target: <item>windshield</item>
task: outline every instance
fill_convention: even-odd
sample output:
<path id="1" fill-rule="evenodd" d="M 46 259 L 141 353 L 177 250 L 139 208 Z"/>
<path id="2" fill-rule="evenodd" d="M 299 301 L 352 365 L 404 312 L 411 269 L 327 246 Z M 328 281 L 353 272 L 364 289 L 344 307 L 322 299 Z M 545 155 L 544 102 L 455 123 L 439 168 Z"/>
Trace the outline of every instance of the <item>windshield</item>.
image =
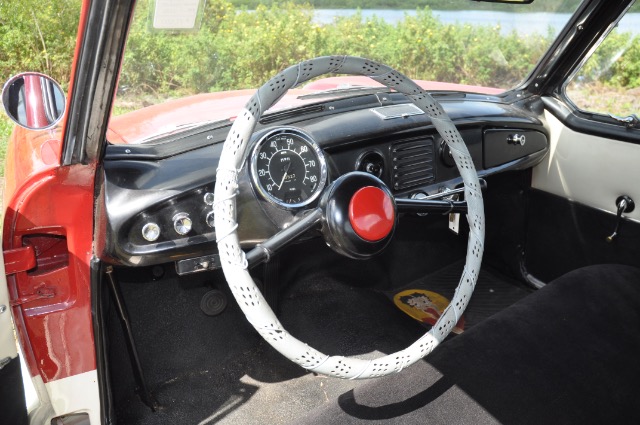
<path id="1" fill-rule="evenodd" d="M 208 0 L 204 3 L 197 0 L 181 0 L 176 2 L 141 0 L 137 5 L 129 36 L 113 115 L 120 115 L 148 106 L 178 99 L 164 108 L 178 108 L 174 122 L 155 123 L 155 135 L 200 122 L 232 118 L 241 108 L 251 92 L 287 66 L 313 57 L 344 54 L 365 57 L 384 63 L 421 82 L 426 89 L 436 91 L 457 91 L 496 94 L 512 89 L 527 76 L 573 13 L 581 0 L 537 0 L 528 5 L 485 3 L 467 0 L 409 0 L 401 4 L 388 0 L 371 0 L 351 3 L 335 0 L 317 0 L 311 3 L 264 3 L 254 0 Z M 324 90 L 332 90 L 330 95 L 338 95 L 341 89 L 351 89 L 347 95 L 358 95 L 354 87 L 376 85 L 365 77 L 343 77 L 309 83 L 297 96 Z M 193 11 L 190 22 L 197 28 L 185 31 L 157 29 L 162 26 L 175 27 L 187 20 L 188 10 Z M 315 95 L 282 102 L 281 108 L 319 100 Z M 209 115 L 195 114 L 192 105 L 199 102 L 208 104 Z M 171 3 L 172 8 L 161 10 L 162 4 Z M 354 8 L 337 8 L 345 3 Z M 146 139 L 153 135 L 147 132 Z"/>

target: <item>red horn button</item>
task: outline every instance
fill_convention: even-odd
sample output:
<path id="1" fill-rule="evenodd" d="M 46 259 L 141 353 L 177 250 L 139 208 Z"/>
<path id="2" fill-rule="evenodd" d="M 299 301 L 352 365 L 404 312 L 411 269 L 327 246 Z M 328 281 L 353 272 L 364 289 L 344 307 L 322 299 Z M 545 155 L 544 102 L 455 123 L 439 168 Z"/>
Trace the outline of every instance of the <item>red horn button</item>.
<path id="1" fill-rule="evenodd" d="M 349 204 L 349 220 L 356 234 L 363 239 L 370 242 L 375 242 L 383 239 L 388 236 L 393 227 L 395 219 L 395 214 L 392 199 L 385 191 L 373 186 L 368 186 L 358 190 L 352 197 Z"/>

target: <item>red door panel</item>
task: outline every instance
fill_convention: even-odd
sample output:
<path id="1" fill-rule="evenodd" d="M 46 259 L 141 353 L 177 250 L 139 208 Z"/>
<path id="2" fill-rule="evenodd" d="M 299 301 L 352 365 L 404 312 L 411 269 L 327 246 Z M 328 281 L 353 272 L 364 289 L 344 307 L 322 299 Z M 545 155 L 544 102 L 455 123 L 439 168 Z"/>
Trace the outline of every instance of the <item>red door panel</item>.
<path id="1" fill-rule="evenodd" d="M 3 249 L 8 250 L 30 246 L 34 247 L 36 266 L 30 270 L 18 272 L 8 276 L 8 285 L 14 314 L 31 374 L 39 373 L 46 382 L 96 369 L 91 316 L 90 289 L 90 263 L 92 252 L 94 181 L 95 167 L 83 165 L 47 169 L 44 163 L 39 161 L 42 172 L 34 173 L 17 191 L 8 194 L 9 200 L 4 220 Z M 15 181 L 20 181 L 19 170 L 14 169 Z"/>

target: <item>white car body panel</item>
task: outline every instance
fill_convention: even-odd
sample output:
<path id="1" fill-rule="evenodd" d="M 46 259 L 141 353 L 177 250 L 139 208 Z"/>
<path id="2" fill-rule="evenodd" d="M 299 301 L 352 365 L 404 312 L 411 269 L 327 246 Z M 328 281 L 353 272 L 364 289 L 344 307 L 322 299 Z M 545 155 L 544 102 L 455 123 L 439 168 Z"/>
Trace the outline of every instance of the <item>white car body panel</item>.
<path id="1" fill-rule="evenodd" d="M 579 133 L 567 128 L 550 112 L 546 111 L 545 115 L 550 131 L 550 151 L 545 160 L 533 169 L 532 187 L 550 193 L 557 195 L 588 206 L 616 214 L 616 199 L 622 195 L 627 195 L 636 200 L 640 200 L 640 145 Z M 636 208 L 633 212 L 623 214 L 628 218 L 640 223 L 640 209 Z"/>

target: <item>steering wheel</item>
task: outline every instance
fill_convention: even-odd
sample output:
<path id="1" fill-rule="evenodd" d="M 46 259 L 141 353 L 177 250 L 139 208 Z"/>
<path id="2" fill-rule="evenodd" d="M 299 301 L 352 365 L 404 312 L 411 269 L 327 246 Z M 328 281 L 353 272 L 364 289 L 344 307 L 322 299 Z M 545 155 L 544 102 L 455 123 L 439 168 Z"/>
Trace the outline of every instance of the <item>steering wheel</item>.
<path id="1" fill-rule="evenodd" d="M 439 103 L 410 79 L 392 68 L 367 59 L 347 56 L 330 56 L 307 60 L 284 70 L 258 89 L 234 122 L 224 144 L 216 175 L 214 208 L 217 243 L 223 272 L 235 298 L 248 320 L 265 340 L 286 357 L 308 370 L 330 376 L 349 379 L 363 379 L 383 376 L 400 371 L 427 355 L 447 336 L 464 312 L 476 284 L 482 260 L 485 224 L 481 187 L 472 159 L 460 134 Z M 378 209 L 386 214 L 386 232 L 380 240 L 374 242 L 370 254 L 380 251 L 392 236 L 399 211 L 415 211 L 466 212 L 470 230 L 464 271 L 451 302 L 433 327 L 415 342 L 403 350 L 371 360 L 326 355 L 295 338 L 285 330 L 255 284 L 248 271 L 250 263 L 268 260 L 273 253 L 308 230 L 321 224 L 326 242 L 340 252 L 345 246 L 345 232 L 353 233 L 352 224 L 345 220 L 337 222 L 335 217 L 346 217 L 347 211 L 333 211 L 341 205 L 351 205 L 358 202 L 358 194 L 363 187 L 371 196 L 364 196 L 366 203 L 375 197 Z M 363 75 L 408 96 L 416 106 L 426 113 L 440 135 L 449 147 L 465 186 L 465 202 L 396 199 L 383 182 L 365 173 L 355 172 L 344 175 L 326 187 L 318 206 L 246 254 L 240 248 L 236 218 L 236 196 L 238 192 L 238 176 L 246 157 L 247 149 L 256 125 L 262 114 L 281 98 L 289 89 L 326 73 Z M 360 247 L 369 245 L 350 234 L 355 258 Z"/>

